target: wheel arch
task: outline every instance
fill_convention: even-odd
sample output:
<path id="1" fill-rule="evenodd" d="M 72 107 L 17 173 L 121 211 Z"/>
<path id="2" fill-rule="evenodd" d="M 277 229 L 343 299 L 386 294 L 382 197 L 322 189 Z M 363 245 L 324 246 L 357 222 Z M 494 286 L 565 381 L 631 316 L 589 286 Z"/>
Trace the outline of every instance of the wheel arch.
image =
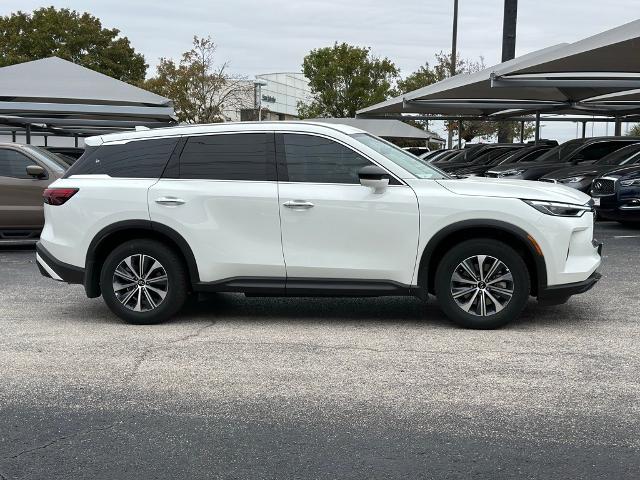
<path id="1" fill-rule="evenodd" d="M 447 250 L 460 242 L 474 238 L 487 238 L 502 241 L 515 249 L 525 260 L 531 279 L 531 294 L 535 296 L 547 283 L 547 273 L 545 259 L 534 238 L 522 229 L 506 222 L 490 219 L 478 219 L 458 222 L 442 229 L 431 238 L 423 250 L 420 260 L 418 274 L 418 284 L 424 292 L 433 292 L 435 274 L 440 260 Z"/>
<path id="2" fill-rule="evenodd" d="M 85 270 L 84 285 L 87 296 L 91 298 L 100 296 L 100 272 L 104 261 L 109 253 L 117 246 L 129 240 L 136 238 L 145 238 L 159 240 L 174 250 L 180 257 L 187 269 L 191 285 L 199 282 L 199 274 L 195 257 L 188 243 L 179 233 L 163 224 L 147 220 L 127 220 L 112 224 L 99 231 L 92 240 L 89 246 L 85 262 Z"/>

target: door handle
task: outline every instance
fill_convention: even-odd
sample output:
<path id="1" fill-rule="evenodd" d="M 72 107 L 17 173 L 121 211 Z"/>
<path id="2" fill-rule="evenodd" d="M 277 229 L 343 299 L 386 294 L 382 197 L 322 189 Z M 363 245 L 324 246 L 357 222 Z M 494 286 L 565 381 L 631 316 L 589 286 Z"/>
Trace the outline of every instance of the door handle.
<path id="1" fill-rule="evenodd" d="M 288 201 L 284 203 L 283 202 L 283 206 L 296 210 L 306 210 L 314 207 L 314 204 L 312 202 L 300 200 L 294 200 L 292 201 Z"/>
<path id="2" fill-rule="evenodd" d="M 157 199 L 156 198 L 155 202 L 161 205 L 170 206 L 177 206 L 185 204 L 186 202 L 182 199 L 174 197 L 161 197 Z"/>

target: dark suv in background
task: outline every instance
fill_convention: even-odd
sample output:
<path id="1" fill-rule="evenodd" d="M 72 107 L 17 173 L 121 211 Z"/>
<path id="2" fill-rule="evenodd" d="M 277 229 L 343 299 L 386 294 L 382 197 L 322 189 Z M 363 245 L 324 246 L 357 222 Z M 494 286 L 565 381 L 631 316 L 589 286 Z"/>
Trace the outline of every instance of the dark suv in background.
<path id="1" fill-rule="evenodd" d="M 65 163 L 54 154 L 37 146 L 7 143 L 0 145 L 0 244 L 9 241 L 20 241 L 37 239 L 44 225 L 43 206 L 43 192 L 47 186 L 55 180 L 62 177 L 66 169 Z"/>
<path id="2" fill-rule="evenodd" d="M 591 194 L 594 201 L 594 207 L 598 215 L 602 218 L 617 221 L 624 224 L 629 224 L 640 227 L 640 165 L 634 165 L 610 171 L 605 175 L 594 179 L 591 190 Z"/>
<path id="3" fill-rule="evenodd" d="M 640 137 L 630 137 L 622 136 L 618 137 L 608 136 L 577 139 L 568 141 L 549 151 L 533 162 L 525 162 L 514 165 L 499 166 L 491 169 L 486 173 L 486 177 L 534 180 L 538 180 L 542 177 L 556 170 L 573 165 L 589 165 L 617 150 L 640 141 Z"/>
<path id="4" fill-rule="evenodd" d="M 454 171 L 455 175 L 460 177 L 477 176 L 482 176 L 489 170 L 499 165 L 503 165 L 534 161 L 546 152 L 555 147 L 558 146 L 558 142 L 554 140 L 542 140 L 537 143 L 528 143 L 522 148 L 497 152 L 491 151 L 484 154 L 467 166 Z"/>
<path id="5" fill-rule="evenodd" d="M 565 168 L 549 173 L 539 180 L 554 183 L 559 183 L 577 189 L 586 193 L 590 191 L 594 178 L 605 175 L 607 172 L 618 169 L 622 166 L 628 166 L 640 163 L 640 143 L 636 143 L 622 148 L 589 165 L 580 165 Z"/>

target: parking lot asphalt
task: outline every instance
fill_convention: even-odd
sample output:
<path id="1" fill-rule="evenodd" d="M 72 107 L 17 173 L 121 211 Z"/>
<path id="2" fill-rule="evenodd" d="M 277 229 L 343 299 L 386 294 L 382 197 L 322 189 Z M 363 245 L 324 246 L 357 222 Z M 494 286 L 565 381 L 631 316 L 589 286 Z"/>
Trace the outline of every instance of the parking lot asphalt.
<path id="1" fill-rule="evenodd" d="M 100 299 L 86 299 L 82 287 L 56 283 L 39 275 L 32 248 L 0 249 L 0 479 L 103 478 L 371 478 L 498 479 L 637 478 L 640 471 L 640 306 L 639 286 L 640 232 L 607 222 L 597 225 L 597 237 L 605 242 L 602 280 L 591 292 L 571 299 L 565 306 L 542 307 L 532 300 L 520 320 L 498 331 L 466 331 L 449 324 L 433 299 L 426 303 L 410 298 L 348 299 L 245 298 L 241 295 L 222 294 L 192 302 L 174 322 L 155 326 L 128 326 L 113 316 Z"/>

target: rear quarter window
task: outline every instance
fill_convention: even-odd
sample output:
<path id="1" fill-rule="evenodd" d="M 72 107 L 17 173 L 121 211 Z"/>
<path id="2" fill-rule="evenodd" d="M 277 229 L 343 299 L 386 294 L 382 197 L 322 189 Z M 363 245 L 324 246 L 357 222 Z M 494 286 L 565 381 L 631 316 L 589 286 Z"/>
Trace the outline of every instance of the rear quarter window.
<path id="1" fill-rule="evenodd" d="M 65 178 L 75 175 L 102 174 L 122 178 L 160 178 L 169 159 L 178 142 L 179 138 L 163 138 L 161 139 L 138 140 L 122 144 L 103 144 L 97 147 L 87 147 L 84 154 L 73 165 L 66 173 Z"/>

